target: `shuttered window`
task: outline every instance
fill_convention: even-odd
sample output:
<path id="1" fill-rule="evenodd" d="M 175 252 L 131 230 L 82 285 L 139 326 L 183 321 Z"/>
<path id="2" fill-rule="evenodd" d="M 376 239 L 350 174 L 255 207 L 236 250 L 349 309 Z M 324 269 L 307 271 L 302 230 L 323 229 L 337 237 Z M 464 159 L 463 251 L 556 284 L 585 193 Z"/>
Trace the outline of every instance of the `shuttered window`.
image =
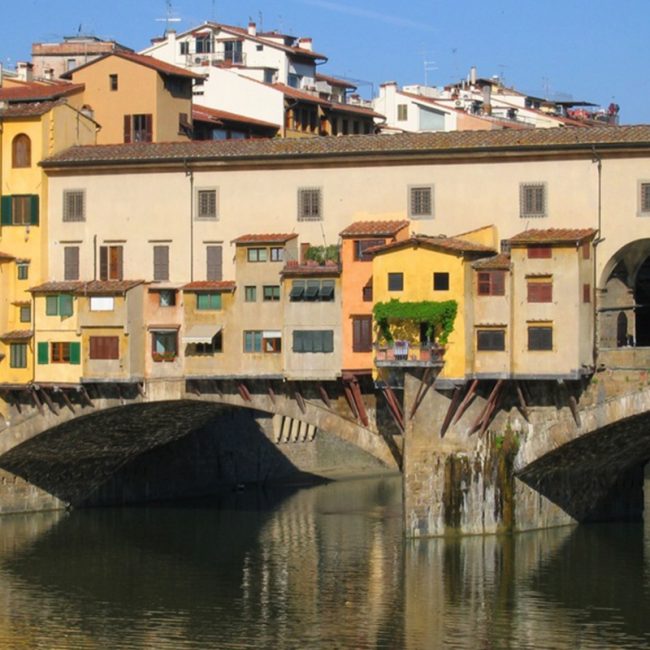
<path id="1" fill-rule="evenodd" d="M 210 245 L 206 247 L 206 256 L 207 266 L 206 279 L 209 281 L 222 281 L 223 277 L 223 264 L 222 245 Z"/>
<path id="2" fill-rule="evenodd" d="M 73 296 L 70 294 L 60 294 L 56 295 L 50 295 L 46 296 L 46 316 L 59 316 L 63 318 L 69 317 L 73 315 Z"/>
<path id="3" fill-rule="evenodd" d="M 525 218 L 537 218 L 546 216 L 546 186 L 542 183 L 524 184 L 520 185 L 520 217 Z"/>
<path id="4" fill-rule="evenodd" d="M 85 192 L 82 190 L 65 190 L 63 193 L 63 222 L 76 222 L 85 220 Z"/>
<path id="5" fill-rule="evenodd" d="M 197 310 L 220 310 L 222 305 L 221 297 L 221 293 L 197 293 L 197 299 L 196 306 Z"/>
<path id="6" fill-rule="evenodd" d="M 2 197 L 0 203 L 0 224 L 4 226 L 19 225 L 39 225 L 39 195 L 8 195 Z"/>
<path id="7" fill-rule="evenodd" d="M 369 239 L 365 240 L 354 240 L 354 259 L 358 261 L 372 261 L 373 256 L 365 251 L 375 247 L 381 246 L 385 244 L 385 239 Z"/>
<path id="8" fill-rule="evenodd" d="M 393 273 L 388 273 L 388 291 L 402 291 L 404 288 L 404 282 L 403 273 L 399 272 Z"/>
<path id="9" fill-rule="evenodd" d="M 528 326 L 528 350 L 535 351 L 549 351 L 553 349 L 553 328 L 549 326 Z"/>
<path id="10" fill-rule="evenodd" d="M 124 115 L 124 143 L 139 142 L 152 142 L 152 114 L 134 114 L 134 115 Z"/>
<path id="11" fill-rule="evenodd" d="M 80 343 L 76 342 L 52 342 L 50 345 L 50 363 L 69 363 L 73 365 L 77 365 L 80 364 Z"/>
<path id="12" fill-rule="evenodd" d="M 74 281 L 79 279 L 79 246 L 66 246 L 64 249 L 64 279 L 67 281 Z"/>
<path id="13" fill-rule="evenodd" d="M 501 329 L 479 329 L 477 332 L 477 351 L 505 351 L 505 330 Z"/>
<path id="14" fill-rule="evenodd" d="M 154 262 L 153 277 L 154 281 L 165 281 L 169 280 L 169 246 L 163 245 L 157 245 L 153 247 L 153 264 Z"/>
<path id="15" fill-rule="evenodd" d="M 31 166 L 31 139 L 25 134 L 17 134 L 12 141 L 12 168 L 26 168 Z"/>
<path id="16" fill-rule="evenodd" d="M 100 246 L 100 280 L 123 280 L 123 246 Z"/>
<path id="17" fill-rule="evenodd" d="M 112 360 L 119 359 L 119 336 L 89 336 L 89 355 L 90 359 L 101 360 Z"/>
<path id="18" fill-rule="evenodd" d="M 217 192 L 215 189 L 197 190 L 197 218 L 202 219 L 217 219 Z"/>
<path id="19" fill-rule="evenodd" d="M 539 245 L 537 246 L 533 245 L 527 247 L 527 257 L 530 259 L 548 259 L 552 258 L 552 247 L 547 245 Z"/>
<path id="20" fill-rule="evenodd" d="M 505 272 L 501 271 L 478 272 L 478 296 L 500 296 L 505 295 Z"/>
<path id="21" fill-rule="evenodd" d="M 409 216 L 414 219 L 430 218 L 433 217 L 433 200 L 434 190 L 433 186 L 414 186 L 409 188 Z"/>
<path id="22" fill-rule="evenodd" d="M 353 352 L 370 352 L 372 349 L 372 316 L 352 316 L 353 340 Z"/>
<path id="23" fill-rule="evenodd" d="M 551 278 L 529 278 L 527 281 L 527 301 L 530 303 L 550 303 L 553 299 L 553 286 Z"/>
<path id="24" fill-rule="evenodd" d="M 10 343 L 10 368 L 27 368 L 27 343 Z"/>
<path id="25" fill-rule="evenodd" d="M 639 199 L 640 207 L 640 212 L 646 214 L 650 213 L 650 182 L 641 182 L 640 185 L 640 195 Z"/>
<path id="26" fill-rule="evenodd" d="M 321 188 L 302 188 L 298 190 L 298 221 L 315 221 L 322 220 L 323 216 L 322 211 Z"/>
<path id="27" fill-rule="evenodd" d="M 313 330 L 309 331 L 301 330 L 294 330 L 293 335 L 293 352 L 298 353 L 329 353 L 333 352 L 333 330 Z"/>
<path id="28" fill-rule="evenodd" d="M 590 303 L 591 301 L 591 285 L 588 283 L 584 284 L 583 285 L 583 303 Z"/>

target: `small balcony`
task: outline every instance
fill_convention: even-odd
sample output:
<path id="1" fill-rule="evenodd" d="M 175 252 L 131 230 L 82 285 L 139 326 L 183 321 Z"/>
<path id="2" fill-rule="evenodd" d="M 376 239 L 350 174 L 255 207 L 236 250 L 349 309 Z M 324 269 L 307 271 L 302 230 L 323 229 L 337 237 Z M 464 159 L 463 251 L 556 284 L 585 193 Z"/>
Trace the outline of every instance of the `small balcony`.
<path id="1" fill-rule="evenodd" d="M 375 344 L 375 365 L 378 367 L 443 367 L 444 348 L 434 343 L 414 343 L 404 340 L 396 340 L 387 345 Z"/>

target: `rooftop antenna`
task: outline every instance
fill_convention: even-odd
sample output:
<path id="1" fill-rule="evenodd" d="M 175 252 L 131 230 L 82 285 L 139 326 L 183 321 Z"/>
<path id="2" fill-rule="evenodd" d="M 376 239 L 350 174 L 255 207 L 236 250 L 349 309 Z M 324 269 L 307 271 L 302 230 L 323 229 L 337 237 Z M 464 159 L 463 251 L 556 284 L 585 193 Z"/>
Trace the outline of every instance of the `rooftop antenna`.
<path id="1" fill-rule="evenodd" d="M 172 9 L 172 5 L 171 0 L 166 0 L 165 4 L 166 6 L 166 18 L 156 18 L 155 21 L 158 22 L 166 22 L 165 31 L 166 34 L 170 28 L 170 23 L 176 23 L 181 22 L 181 18 L 177 16 L 174 16 L 174 13 Z"/>
<path id="2" fill-rule="evenodd" d="M 504 64 L 498 64 L 497 68 L 498 67 L 500 71 L 500 74 L 499 79 L 502 86 L 505 86 L 505 76 L 504 71 L 508 66 Z"/>
<path id="3" fill-rule="evenodd" d="M 550 81 L 548 77 L 542 77 L 544 96 L 544 97 L 547 101 L 549 99 L 550 87 Z"/>
<path id="4" fill-rule="evenodd" d="M 428 73 L 439 69 L 435 61 L 427 61 L 426 58 L 423 62 L 424 68 L 424 85 L 427 86 L 429 85 L 428 80 Z"/>
<path id="5" fill-rule="evenodd" d="M 211 18 L 212 22 L 216 22 L 216 9 L 215 4 L 216 4 L 215 0 L 212 0 L 211 7 Z"/>
<path id="6" fill-rule="evenodd" d="M 264 32 L 263 25 L 263 15 L 262 11 L 258 11 L 259 27 L 259 31 L 263 33 Z"/>

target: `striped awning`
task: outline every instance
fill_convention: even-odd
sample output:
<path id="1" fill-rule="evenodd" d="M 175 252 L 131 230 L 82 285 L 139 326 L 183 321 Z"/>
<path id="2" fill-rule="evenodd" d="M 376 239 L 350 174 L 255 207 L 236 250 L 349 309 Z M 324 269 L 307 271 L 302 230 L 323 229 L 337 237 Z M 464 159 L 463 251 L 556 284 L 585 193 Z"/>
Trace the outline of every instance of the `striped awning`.
<path id="1" fill-rule="evenodd" d="M 200 343 L 209 344 L 217 333 L 222 330 L 222 325 L 216 324 L 201 324 L 192 326 L 185 334 L 182 341 L 186 344 L 198 344 Z"/>

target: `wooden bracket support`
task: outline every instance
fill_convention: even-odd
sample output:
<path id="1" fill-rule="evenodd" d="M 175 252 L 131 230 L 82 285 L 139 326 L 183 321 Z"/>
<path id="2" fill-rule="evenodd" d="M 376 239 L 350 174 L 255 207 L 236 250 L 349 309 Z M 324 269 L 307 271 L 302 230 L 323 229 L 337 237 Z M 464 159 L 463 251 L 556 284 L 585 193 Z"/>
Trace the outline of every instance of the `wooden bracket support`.
<path id="1" fill-rule="evenodd" d="M 238 384 L 238 391 L 240 395 L 244 401 L 251 402 L 252 398 L 250 393 L 246 385 L 243 382 Z"/>

